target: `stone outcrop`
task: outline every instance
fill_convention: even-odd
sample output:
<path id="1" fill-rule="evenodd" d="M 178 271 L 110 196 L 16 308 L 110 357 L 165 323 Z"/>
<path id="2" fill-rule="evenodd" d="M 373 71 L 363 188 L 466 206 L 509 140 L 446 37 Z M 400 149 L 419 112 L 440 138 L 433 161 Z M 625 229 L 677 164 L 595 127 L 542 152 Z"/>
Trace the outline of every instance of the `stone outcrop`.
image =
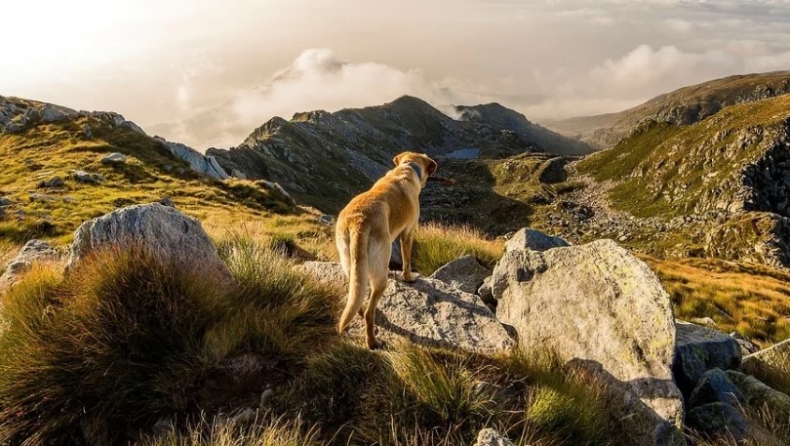
<path id="1" fill-rule="evenodd" d="M 736 371 L 730 370 L 725 373 L 730 380 L 741 392 L 745 400 L 748 405 L 757 409 L 767 408 L 774 417 L 779 420 L 783 419 L 785 420 L 790 419 L 790 396 L 783 393 L 770 387 L 753 377 Z"/>
<path id="2" fill-rule="evenodd" d="M 669 297 L 656 276 L 647 265 L 610 240 L 600 240 L 586 245 L 553 249 L 543 252 L 516 250 L 506 252 L 494 270 L 492 289 L 494 297 L 498 300 L 497 315 L 501 322 L 511 325 L 517 330 L 520 346 L 527 351 L 553 349 L 562 360 L 599 366 L 605 376 L 613 385 L 623 388 L 627 396 L 624 402 L 632 413 L 640 413 L 641 419 L 634 422 L 633 433 L 645 444 L 665 444 L 664 437 L 677 438 L 669 432 L 682 424 L 683 404 L 680 391 L 673 381 L 671 369 L 675 346 L 675 326 Z"/>
<path id="3" fill-rule="evenodd" d="M 93 251 L 101 248 L 126 244 L 134 244 L 173 261 L 181 263 L 190 268 L 198 267 L 207 274 L 215 273 L 225 277 L 230 277 L 227 267 L 219 257 L 215 246 L 198 221 L 185 215 L 173 208 L 156 203 L 126 207 L 84 223 L 76 230 L 66 270 L 73 268 Z"/>
<path id="4" fill-rule="evenodd" d="M 504 436 L 500 434 L 495 430 L 490 428 L 486 428 L 479 432 L 474 446 L 514 446 L 514 443 Z"/>
<path id="5" fill-rule="evenodd" d="M 542 252 L 553 248 L 570 246 L 570 244 L 561 238 L 549 235 L 533 229 L 527 228 L 523 228 L 518 231 L 506 242 L 505 247 L 506 251 L 523 250 L 529 250 Z"/>
<path id="6" fill-rule="evenodd" d="M 220 166 L 215 157 L 211 156 L 206 156 L 183 144 L 168 141 L 163 138 L 155 137 L 156 140 L 174 156 L 187 162 L 194 171 L 201 173 L 220 180 L 231 178 L 226 171 Z"/>
<path id="7" fill-rule="evenodd" d="M 126 155 L 116 152 L 115 152 L 101 158 L 101 163 L 108 165 L 116 165 L 125 163 L 128 157 Z"/>
<path id="8" fill-rule="evenodd" d="M 60 259 L 60 252 L 58 251 L 48 243 L 40 240 L 29 240 L 23 247 L 13 260 L 10 261 L 0 278 L 0 293 L 8 289 L 21 278 L 21 276 L 33 263 L 41 261 L 54 261 Z"/>
<path id="9" fill-rule="evenodd" d="M 418 278 L 415 283 L 409 284 L 390 279 L 378 306 L 376 323 L 379 330 L 379 338 L 385 341 L 400 338 L 405 338 L 419 344 L 455 348 L 485 353 L 493 353 L 508 350 L 514 344 L 505 329 L 496 319 L 494 315 L 483 303 L 478 296 L 460 291 L 441 281 L 428 278 Z M 345 284 L 346 280 L 339 264 L 322 262 L 307 262 L 297 268 L 320 281 L 324 281 L 330 284 Z M 351 332 L 355 334 L 364 333 L 364 321 L 357 316 L 351 323 Z"/>

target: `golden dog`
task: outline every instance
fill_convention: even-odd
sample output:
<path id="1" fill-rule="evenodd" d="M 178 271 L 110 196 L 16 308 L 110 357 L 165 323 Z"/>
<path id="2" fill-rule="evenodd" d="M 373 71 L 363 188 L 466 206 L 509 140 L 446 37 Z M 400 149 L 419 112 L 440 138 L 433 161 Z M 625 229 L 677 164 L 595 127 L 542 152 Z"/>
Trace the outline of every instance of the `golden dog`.
<path id="1" fill-rule="evenodd" d="M 404 151 L 392 160 L 396 166 L 374 184 L 371 189 L 353 198 L 338 216 L 336 228 L 336 243 L 343 269 L 349 283 L 349 289 L 346 306 L 340 319 L 338 329 L 341 334 L 357 312 L 365 317 L 368 348 L 375 349 L 382 346 L 375 338 L 375 312 L 378 301 L 386 288 L 392 243 L 399 235 L 403 264 L 403 280 L 410 282 L 415 280 L 411 272 L 411 255 L 414 232 L 417 226 L 420 212 L 419 193 L 439 165 L 424 154 Z M 361 309 L 370 287 L 370 301 L 363 314 Z"/>

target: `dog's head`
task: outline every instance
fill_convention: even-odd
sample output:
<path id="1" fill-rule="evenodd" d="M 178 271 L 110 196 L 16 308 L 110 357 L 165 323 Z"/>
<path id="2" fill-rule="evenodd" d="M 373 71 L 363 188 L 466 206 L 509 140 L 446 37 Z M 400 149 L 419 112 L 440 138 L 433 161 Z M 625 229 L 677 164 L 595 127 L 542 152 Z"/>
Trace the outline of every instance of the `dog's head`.
<path id="1" fill-rule="evenodd" d="M 393 161 L 396 167 L 405 164 L 412 164 L 420 169 L 420 180 L 422 187 L 426 184 L 428 177 L 434 174 L 438 167 L 437 163 L 426 155 L 421 153 L 411 152 L 403 152 L 394 157 Z"/>

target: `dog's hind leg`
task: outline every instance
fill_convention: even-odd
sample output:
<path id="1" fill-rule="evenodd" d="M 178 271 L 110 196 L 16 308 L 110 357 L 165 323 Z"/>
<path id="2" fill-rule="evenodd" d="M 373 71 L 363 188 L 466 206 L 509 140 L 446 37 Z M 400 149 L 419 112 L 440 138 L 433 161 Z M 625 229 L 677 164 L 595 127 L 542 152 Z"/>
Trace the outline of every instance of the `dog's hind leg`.
<path id="1" fill-rule="evenodd" d="M 391 249 L 391 245 L 388 243 L 373 242 L 373 237 L 371 237 L 371 244 L 369 248 L 370 263 L 368 272 L 371 289 L 370 300 L 365 311 L 366 333 L 368 348 L 373 349 L 382 348 L 382 343 L 377 340 L 375 336 L 375 324 L 376 308 L 381 297 L 386 289 L 388 276 L 388 266 Z M 383 240 L 389 240 L 389 237 L 382 237 Z"/>

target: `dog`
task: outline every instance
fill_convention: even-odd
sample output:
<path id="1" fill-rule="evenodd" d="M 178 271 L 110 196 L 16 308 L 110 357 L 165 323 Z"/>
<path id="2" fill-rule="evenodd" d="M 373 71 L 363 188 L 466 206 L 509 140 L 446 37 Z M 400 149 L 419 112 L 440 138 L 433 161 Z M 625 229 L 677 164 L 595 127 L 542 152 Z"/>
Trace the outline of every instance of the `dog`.
<path id="1" fill-rule="evenodd" d="M 355 314 L 359 313 L 365 319 L 367 344 L 370 349 L 379 349 L 383 345 L 376 340 L 374 331 L 376 306 L 387 285 L 388 271 L 392 244 L 399 235 L 403 264 L 403 280 L 412 283 L 415 279 L 411 271 L 411 256 L 413 240 L 420 214 L 419 195 L 429 178 L 438 169 L 438 164 L 423 153 L 402 152 L 392 160 L 396 167 L 389 171 L 368 190 L 353 198 L 338 216 L 336 227 L 336 243 L 343 270 L 348 280 L 349 286 L 347 301 L 338 326 L 339 333 L 343 333 Z M 362 306 L 370 288 L 370 300 L 363 313 Z"/>

